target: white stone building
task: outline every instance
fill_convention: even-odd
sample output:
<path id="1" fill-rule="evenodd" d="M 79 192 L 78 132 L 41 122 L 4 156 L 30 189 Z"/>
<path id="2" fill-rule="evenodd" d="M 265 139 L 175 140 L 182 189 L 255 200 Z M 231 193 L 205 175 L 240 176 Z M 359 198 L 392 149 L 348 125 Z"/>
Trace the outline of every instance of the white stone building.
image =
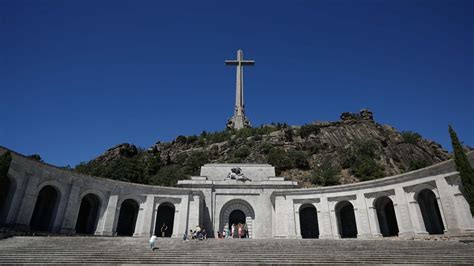
<path id="1" fill-rule="evenodd" d="M 201 167 L 201 176 L 179 182 L 177 188 L 142 185 L 83 175 L 29 159 L 12 151 L 12 160 L 8 175 L 8 184 L 0 189 L 0 225 L 20 230 L 31 230 L 75 234 L 148 236 L 159 232 L 162 224 L 166 223 L 169 228 L 165 236 L 180 238 L 184 233 L 198 225 L 206 229 L 211 237 L 222 230 L 226 223 L 240 222 L 247 224 L 250 238 L 318 238 L 335 239 L 347 237 L 372 238 L 387 236 L 398 236 L 402 238 L 421 237 L 431 234 L 460 235 L 474 232 L 474 221 L 466 201 L 461 192 L 462 188 L 459 175 L 452 160 L 405 174 L 352 184 L 308 189 L 298 188 L 296 183 L 276 176 L 273 166 L 253 164 L 209 164 Z M 469 160 L 474 163 L 474 153 L 469 153 Z M 8 149 L 0 148 L 0 155 Z"/>

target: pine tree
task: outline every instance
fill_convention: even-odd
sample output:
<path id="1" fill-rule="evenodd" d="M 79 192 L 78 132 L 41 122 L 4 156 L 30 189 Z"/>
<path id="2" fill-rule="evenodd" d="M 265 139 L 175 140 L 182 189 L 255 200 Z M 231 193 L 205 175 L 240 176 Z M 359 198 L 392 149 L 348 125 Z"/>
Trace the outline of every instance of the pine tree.
<path id="1" fill-rule="evenodd" d="M 458 138 L 456 133 L 453 128 L 449 124 L 449 131 L 452 143 L 455 160 L 456 168 L 460 175 L 461 179 L 464 189 L 463 194 L 468 202 L 470 206 L 471 214 L 474 214 L 474 171 L 470 164 L 466 154 Z"/>

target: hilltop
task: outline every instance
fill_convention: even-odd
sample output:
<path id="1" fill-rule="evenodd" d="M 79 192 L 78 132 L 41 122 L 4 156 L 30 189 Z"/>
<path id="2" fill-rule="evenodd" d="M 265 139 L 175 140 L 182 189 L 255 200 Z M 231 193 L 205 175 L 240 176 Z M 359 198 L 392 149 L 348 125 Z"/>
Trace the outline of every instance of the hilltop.
<path id="1" fill-rule="evenodd" d="M 176 185 L 176 181 L 194 175 L 199 175 L 200 166 L 206 163 L 269 163 L 276 167 L 277 174 L 299 182 L 305 187 L 341 184 L 375 179 L 418 169 L 449 159 L 450 155 L 436 142 L 422 138 L 419 134 L 411 131 L 400 132 L 388 125 L 382 125 L 374 121 L 372 112 L 364 109 L 357 113 L 342 113 L 340 120 L 332 122 L 315 122 L 301 126 L 289 126 L 285 124 L 272 124 L 254 128 L 246 128 L 239 130 L 227 130 L 219 132 L 203 132 L 199 135 L 187 136 L 179 136 L 171 142 L 158 142 L 147 149 L 138 148 L 132 144 L 124 143 L 111 148 L 100 156 L 86 163 L 79 164 L 74 170 L 83 173 L 131 182 L 170 186 Z"/>

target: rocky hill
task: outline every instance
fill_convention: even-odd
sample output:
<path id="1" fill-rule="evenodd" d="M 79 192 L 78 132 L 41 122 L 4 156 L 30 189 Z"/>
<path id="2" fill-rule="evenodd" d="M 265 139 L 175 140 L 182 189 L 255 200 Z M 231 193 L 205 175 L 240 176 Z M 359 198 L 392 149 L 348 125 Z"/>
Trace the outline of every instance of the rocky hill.
<path id="1" fill-rule="evenodd" d="M 127 143 L 115 146 L 94 160 L 76 166 L 75 170 L 83 173 L 132 182 L 172 186 L 176 184 L 176 180 L 199 174 L 199 167 L 206 163 L 269 163 L 275 166 L 279 175 L 298 181 L 304 186 L 330 185 L 375 179 L 421 168 L 449 159 L 450 155 L 437 143 L 422 138 L 419 134 L 412 132 L 399 132 L 391 126 L 375 123 L 372 112 L 362 109 L 359 113 L 343 113 L 340 120 L 335 122 L 316 122 L 301 126 L 289 126 L 285 124 L 274 124 L 262 126 L 258 128 L 248 128 L 235 131 L 226 131 L 210 133 L 204 131 L 198 136 L 178 136 L 174 141 L 165 143 L 158 142 L 146 150 Z"/>

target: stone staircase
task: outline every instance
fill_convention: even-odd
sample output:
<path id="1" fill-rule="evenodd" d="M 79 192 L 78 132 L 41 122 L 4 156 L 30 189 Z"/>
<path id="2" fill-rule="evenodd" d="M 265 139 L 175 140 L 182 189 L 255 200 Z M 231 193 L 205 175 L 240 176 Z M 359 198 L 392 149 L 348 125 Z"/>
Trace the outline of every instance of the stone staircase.
<path id="1" fill-rule="evenodd" d="M 158 249 L 154 251 L 149 250 L 146 238 L 118 237 L 63 237 L 59 236 L 47 237 L 18 236 L 5 239 L 0 241 L 0 264 L 17 263 L 49 263 L 66 264 L 70 263 L 119 264 L 188 264 L 195 263 L 208 264 L 240 263 L 253 264 L 273 264 L 358 263 L 395 264 L 403 263 L 416 264 L 436 263 L 469 264 L 474 264 L 474 243 L 463 243 L 456 241 L 385 240 L 363 240 L 269 239 L 254 240 L 248 239 L 233 239 L 219 240 L 215 239 L 184 241 L 177 239 L 158 239 L 157 244 Z"/>

